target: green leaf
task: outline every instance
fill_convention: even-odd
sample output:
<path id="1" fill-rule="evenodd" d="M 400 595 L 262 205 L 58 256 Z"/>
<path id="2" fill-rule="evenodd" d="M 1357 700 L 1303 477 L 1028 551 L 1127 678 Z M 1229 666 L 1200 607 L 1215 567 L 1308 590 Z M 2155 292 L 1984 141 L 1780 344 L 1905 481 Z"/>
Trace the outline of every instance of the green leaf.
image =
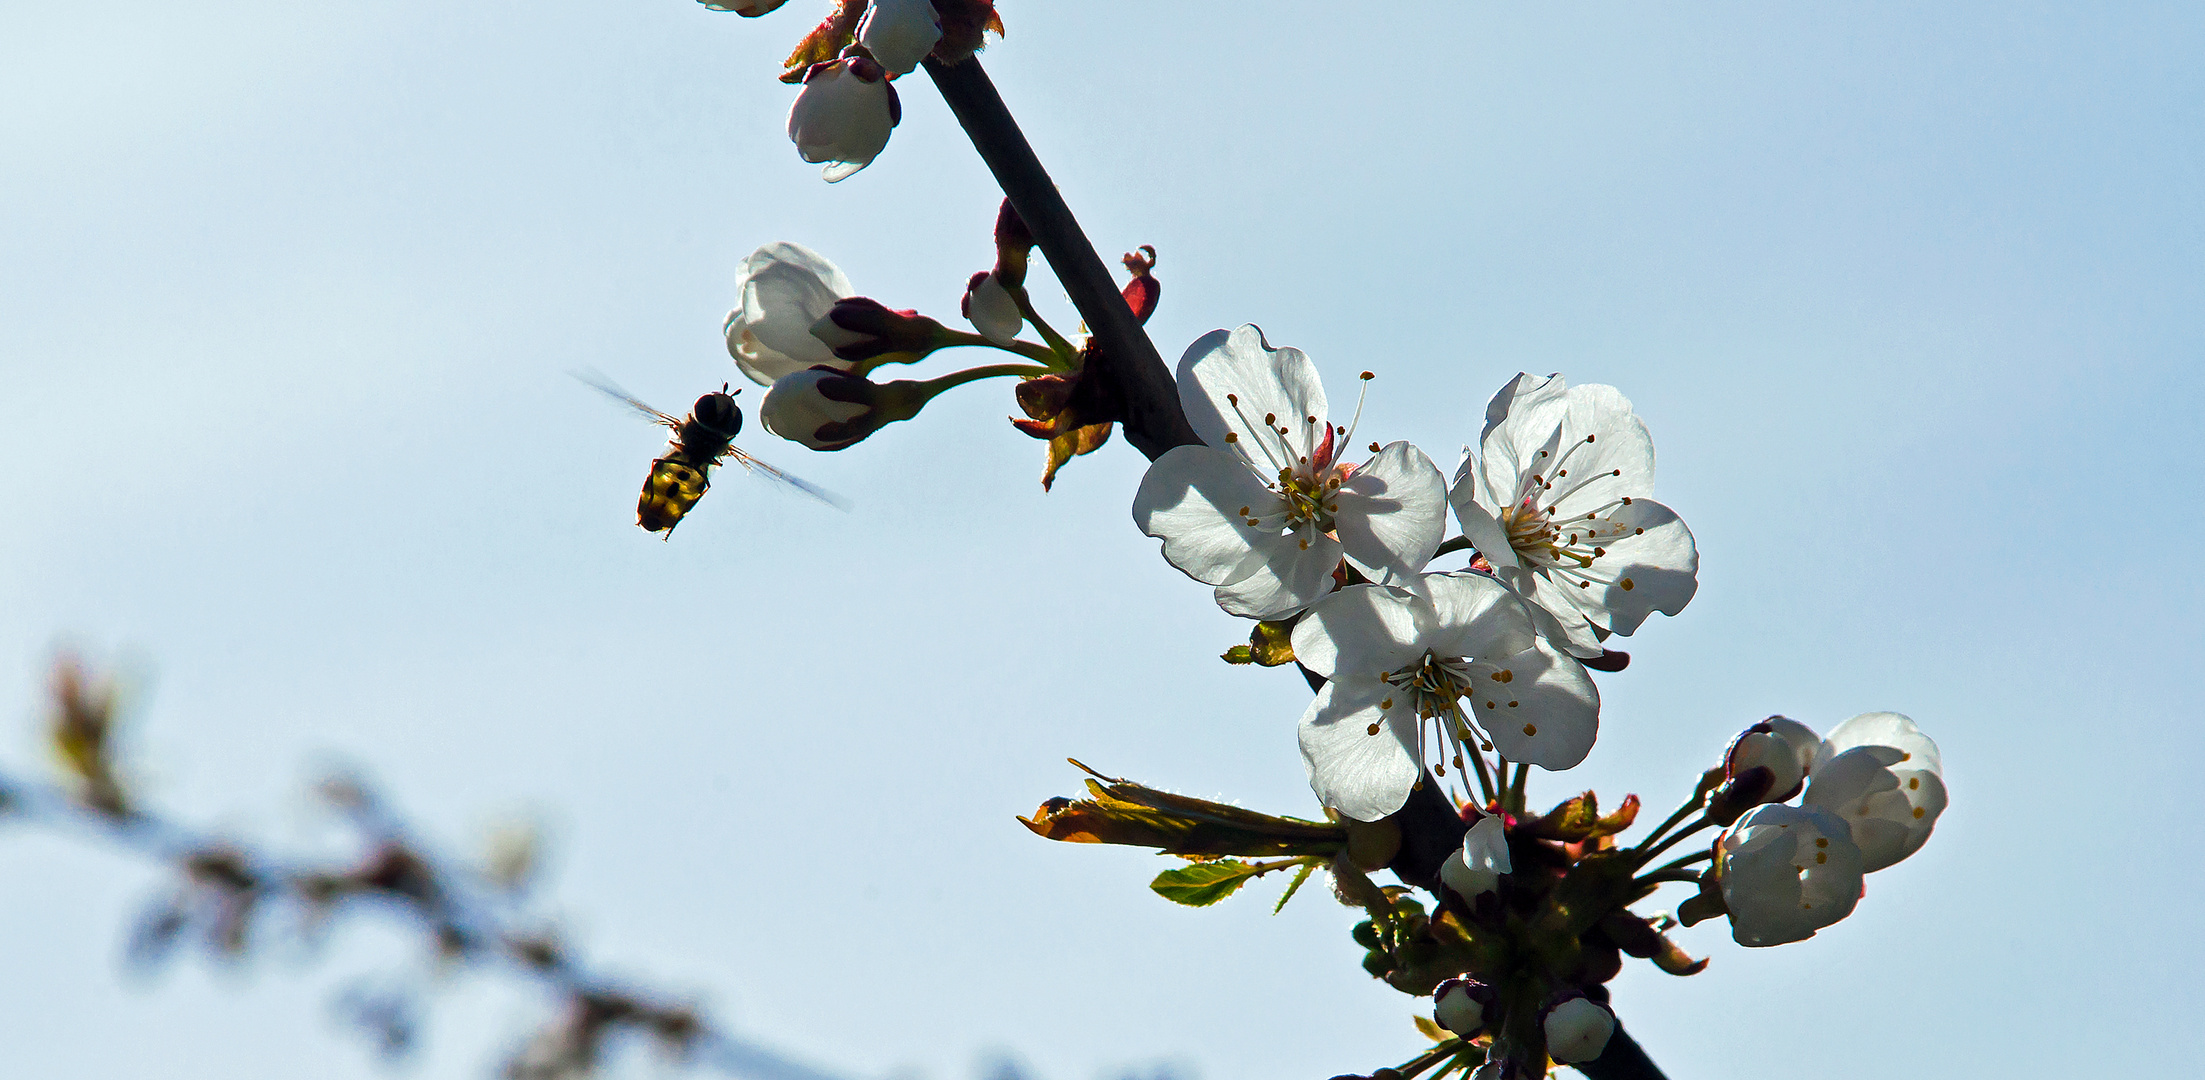
<path id="1" fill-rule="evenodd" d="M 1265 868 L 1231 859 L 1202 862 L 1160 873 L 1151 883 L 1151 889 L 1168 900 L 1187 906 L 1209 906 L 1234 893 L 1251 878 L 1262 872 Z"/>
<path id="2" fill-rule="evenodd" d="M 1274 915 L 1278 914 L 1311 874 L 1315 868 L 1315 864 L 1310 862 L 1304 862 L 1297 871 L 1287 888 L 1274 907 Z"/>

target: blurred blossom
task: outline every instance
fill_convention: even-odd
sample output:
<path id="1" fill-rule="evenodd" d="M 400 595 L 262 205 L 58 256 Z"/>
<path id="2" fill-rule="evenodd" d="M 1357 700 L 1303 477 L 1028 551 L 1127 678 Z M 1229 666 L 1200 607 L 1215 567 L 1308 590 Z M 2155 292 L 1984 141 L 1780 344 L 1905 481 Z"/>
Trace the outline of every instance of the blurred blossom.
<path id="1" fill-rule="evenodd" d="M 1607 1008 L 1582 996 L 1575 996 L 1554 1005 L 1547 1011 L 1542 1023 L 1548 1054 L 1556 1061 L 1567 1063 L 1589 1062 L 1599 1057 L 1616 1028 L 1615 1018 Z"/>
<path id="2" fill-rule="evenodd" d="M 845 275 L 823 256 L 799 244 L 778 241 L 761 247 L 744 260 L 737 279 L 738 301 L 724 324 L 728 348 L 743 374 L 763 386 L 782 377 L 818 364 L 845 369 L 850 365 L 836 357 L 828 343 L 813 334 L 813 327 L 835 307 L 838 301 L 856 292 Z"/>
<path id="3" fill-rule="evenodd" d="M 805 74 L 803 87 L 791 109 L 787 129 L 803 161 L 825 164 L 822 175 L 829 182 L 837 182 L 865 168 L 885 148 L 892 130 L 900 120 L 900 103 L 882 65 L 858 55 L 813 65 Z"/>
<path id="4" fill-rule="evenodd" d="M 1466 455 L 1448 496 L 1467 537 L 1500 578 L 1532 603 L 1543 633 L 1579 658 L 1600 657 L 1602 636 L 1631 634 L 1654 611 L 1675 615 L 1696 592 L 1697 552 L 1691 532 L 1669 508 L 1646 497 L 1654 480 L 1654 453 L 1645 428 L 1621 393 L 1606 385 L 1568 387 L 1562 376 L 1519 375 L 1490 401 L 1477 458 Z"/>
<path id="5" fill-rule="evenodd" d="M 1232 615 L 1277 620 L 1306 608 L 1333 587 L 1333 574 L 1342 559 L 1367 578 L 1382 583 L 1415 579 L 1442 541 L 1446 504 L 1445 481 L 1424 453 L 1405 442 L 1394 442 L 1357 467 L 1341 460 L 1353 433 L 1328 422 L 1326 398 L 1314 366 L 1300 349 L 1272 349 L 1255 325 L 1209 333 L 1192 344 L 1179 364 L 1179 393 L 1190 424 L 1206 445 L 1177 446 L 1154 461 L 1137 491 L 1132 515 L 1144 533 L 1162 540 L 1165 558 L 1189 577 L 1214 586 L 1217 602 Z"/>

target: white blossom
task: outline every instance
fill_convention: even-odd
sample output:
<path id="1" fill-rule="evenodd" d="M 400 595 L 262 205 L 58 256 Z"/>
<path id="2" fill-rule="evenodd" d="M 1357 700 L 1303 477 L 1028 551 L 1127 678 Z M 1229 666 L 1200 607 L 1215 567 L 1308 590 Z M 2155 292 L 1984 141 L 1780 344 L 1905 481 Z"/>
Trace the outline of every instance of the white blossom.
<path id="1" fill-rule="evenodd" d="M 1485 742 L 1512 761 L 1558 770 L 1577 765 L 1593 745 L 1598 727 L 1598 693 L 1582 665 L 1538 636 L 1521 600 L 1482 573 L 1424 574 L 1404 588 L 1363 585 L 1346 588 L 1312 605 L 1292 633 L 1295 658 L 1326 680 L 1300 722 L 1300 744 L 1313 789 L 1322 803 L 1358 820 L 1376 820 L 1400 808 L 1435 756 L 1441 777 L 1450 764 L 1460 773 Z"/>
<path id="2" fill-rule="evenodd" d="M 1502 819 L 1498 815 L 1482 814 L 1466 833 L 1462 845 L 1443 862 L 1440 873 L 1443 882 L 1467 900 L 1474 902 L 1479 896 L 1497 889 L 1500 877 L 1511 872 L 1512 867 Z"/>
<path id="3" fill-rule="evenodd" d="M 1867 713 L 1843 722 L 1821 742 L 1802 803 L 1824 808 L 1847 823 L 1864 856 L 1864 870 L 1871 873 L 1905 859 L 1925 843 L 1948 800 L 1941 776 L 1941 759 L 1936 745 L 1905 715 L 1894 713 Z"/>
<path id="4" fill-rule="evenodd" d="M 1715 870 L 1737 943 L 1758 948 L 1802 940 L 1851 913 L 1861 894 L 1864 870 L 1862 853 L 1845 821 L 1820 806 L 1797 807 L 1772 802 L 1752 808 L 1719 838 Z"/>
<path id="5" fill-rule="evenodd" d="M 857 41 L 889 72 L 898 76 L 911 73 L 933 49 L 942 36 L 939 16 L 931 0 L 873 0 L 857 28 Z"/>
<path id="6" fill-rule="evenodd" d="M 1580 995 L 1560 1002 L 1547 1011 L 1542 1023 L 1548 1055 L 1556 1061 L 1566 1063 L 1580 1063 L 1594 1061 L 1604 1050 L 1616 1027 L 1615 1018 L 1610 1010 Z"/>
<path id="7" fill-rule="evenodd" d="M 1464 457 L 1449 496 L 1467 538 L 1500 578 L 1532 602 L 1543 633 L 1578 657 L 1600 656 L 1602 636 L 1631 634 L 1654 611 L 1675 615 L 1696 592 L 1697 553 L 1692 534 L 1672 510 L 1648 498 L 1654 478 L 1654 454 L 1645 428 L 1621 393 L 1605 385 L 1568 387 L 1563 377 L 1520 374 L 1491 400 L 1477 457 Z"/>
<path id="8" fill-rule="evenodd" d="M 743 374 L 763 386 L 814 365 L 848 369 L 850 362 L 837 359 L 828 344 L 812 331 L 840 299 L 856 292 L 845 275 L 824 256 L 796 243 L 778 242 L 761 247 L 744 260 L 737 279 L 738 301 L 726 319 L 725 333 L 729 351 Z"/>
<path id="9" fill-rule="evenodd" d="M 900 104 L 881 64 L 861 57 L 848 57 L 811 66 L 790 113 L 786 129 L 804 161 L 825 164 L 822 175 L 829 182 L 839 181 L 865 168 L 885 147 L 900 117 Z"/>
<path id="10" fill-rule="evenodd" d="M 1176 447 L 1156 460 L 1143 478 L 1132 511 L 1142 532 L 1162 540 L 1165 558 L 1191 578 L 1215 586 L 1217 603 L 1233 614 L 1260 619 L 1279 619 L 1308 607 L 1328 590 L 1341 559 L 1375 582 L 1415 579 L 1436 550 L 1444 531 L 1446 485 L 1435 464 L 1407 442 L 1393 442 L 1358 466 L 1342 461 L 1354 432 L 1329 423 L 1324 393 L 1313 364 L 1299 349 L 1270 347 L 1256 326 L 1207 333 L 1189 348 L 1179 365 L 1179 394 L 1190 424 L 1206 445 Z"/>

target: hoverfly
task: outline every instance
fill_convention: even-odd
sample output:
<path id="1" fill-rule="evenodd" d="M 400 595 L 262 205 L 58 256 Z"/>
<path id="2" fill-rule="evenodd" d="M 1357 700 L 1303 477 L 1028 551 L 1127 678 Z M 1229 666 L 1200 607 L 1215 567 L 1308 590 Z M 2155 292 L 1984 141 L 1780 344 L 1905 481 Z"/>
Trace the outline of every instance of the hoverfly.
<path id="1" fill-rule="evenodd" d="M 710 487 L 709 474 L 715 465 L 730 459 L 755 475 L 783 484 L 838 509 L 848 509 L 845 500 L 745 453 L 731 443 L 742 427 L 743 414 L 727 388 L 698 397 L 689 416 L 678 419 L 655 409 L 599 376 L 577 373 L 575 377 L 674 432 L 666 453 L 653 461 L 637 504 L 638 526 L 665 539 Z"/>

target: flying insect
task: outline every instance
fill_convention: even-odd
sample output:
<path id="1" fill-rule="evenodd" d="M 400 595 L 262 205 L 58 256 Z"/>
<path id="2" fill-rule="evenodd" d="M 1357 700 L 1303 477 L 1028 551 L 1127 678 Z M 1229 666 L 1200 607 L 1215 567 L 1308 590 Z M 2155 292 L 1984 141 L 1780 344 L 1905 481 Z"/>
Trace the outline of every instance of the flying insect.
<path id="1" fill-rule="evenodd" d="M 742 427 L 743 414 L 727 387 L 699 397 L 688 416 L 680 419 L 657 410 L 600 377 L 576 373 L 577 378 L 674 433 L 666 453 L 653 461 L 637 504 L 638 526 L 670 540 L 671 532 L 710 488 L 710 472 L 720 462 L 731 460 L 755 475 L 791 488 L 838 509 L 847 509 L 847 503 L 837 496 L 751 456 L 732 444 Z"/>

